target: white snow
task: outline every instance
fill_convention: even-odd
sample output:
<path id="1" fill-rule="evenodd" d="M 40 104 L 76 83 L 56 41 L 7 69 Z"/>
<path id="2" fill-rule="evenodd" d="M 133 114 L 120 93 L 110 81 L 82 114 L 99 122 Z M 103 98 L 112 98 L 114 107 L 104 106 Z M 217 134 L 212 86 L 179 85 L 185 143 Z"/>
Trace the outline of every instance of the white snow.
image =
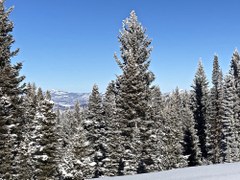
<path id="1" fill-rule="evenodd" d="M 48 157 L 47 155 L 42 155 L 42 160 L 45 161 L 49 158 Z"/>
<path id="2" fill-rule="evenodd" d="M 99 157 L 102 157 L 104 155 L 102 153 L 98 151 L 97 153 L 96 151 L 96 155 Z"/>
<path id="3" fill-rule="evenodd" d="M 91 125 L 93 123 L 92 120 L 85 120 L 84 123 L 86 125 Z"/>
<path id="4" fill-rule="evenodd" d="M 6 126 L 10 129 L 16 126 L 14 125 L 16 124 L 13 124 Z"/>
<path id="5" fill-rule="evenodd" d="M 91 144 L 89 143 L 91 142 L 87 141 L 83 143 L 83 146 L 86 147 Z"/>
<path id="6" fill-rule="evenodd" d="M 60 103 L 62 102 L 58 103 L 58 105 L 68 108 L 72 106 L 72 105 L 64 103 Z"/>
<path id="7" fill-rule="evenodd" d="M 78 161 L 77 159 L 76 164 L 82 165 L 83 164 L 79 159 Z"/>
<path id="8" fill-rule="evenodd" d="M 73 178 L 73 174 L 69 173 L 68 174 L 64 168 L 60 166 L 59 169 L 60 167 L 60 171 L 64 178 Z"/>
<path id="9" fill-rule="evenodd" d="M 92 163 L 88 163 L 90 164 L 88 165 L 92 167 L 96 165 L 96 163 L 95 162 L 90 162 Z"/>
<path id="10" fill-rule="evenodd" d="M 164 171 L 156 173 L 152 173 L 137 175 L 130 176 L 112 177 L 105 177 L 100 179 L 103 180 L 240 180 L 240 163 L 230 163 L 228 164 L 224 164 L 214 165 L 204 166 L 185 168 L 166 171 Z"/>
<path id="11" fill-rule="evenodd" d="M 48 159 L 48 155 L 35 155 L 34 158 L 39 159 L 43 160 L 41 161 L 46 161 Z"/>
<path id="12" fill-rule="evenodd" d="M 63 95 L 67 94 L 67 92 L 53 89 L 49 92 L 54 93 L 57 95 Z"/>

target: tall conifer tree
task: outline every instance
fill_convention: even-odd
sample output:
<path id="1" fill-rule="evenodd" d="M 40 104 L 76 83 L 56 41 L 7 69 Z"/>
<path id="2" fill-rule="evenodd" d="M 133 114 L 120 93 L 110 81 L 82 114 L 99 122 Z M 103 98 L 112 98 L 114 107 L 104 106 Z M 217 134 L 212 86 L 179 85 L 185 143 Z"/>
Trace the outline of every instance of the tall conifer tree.
<path id="1" fill-rule="evenodd" d="M 107 87 L 106 92 L 103 99 L 103 113 L 106 124 L 106 146 L 107 144 L 105 164 L 104 166 L 106 171 L 105 170 L 105 175 L 109 176 L 120 175 L 121 175 L 121 169 L 119 172 L 119 166 L 120 160 L 119 162 L 121 151 L 121 147 L 119 141 L 122 141 L 120 140 L 119 127 L 119 123 L 117 118 L 116 117 L 116 91 L 115 82 L 111 81 Z"/>
<path id="2" fill-rule="evenodd" d="M 32 140 L 32 136 L 36 135 L 32 133 L 33 129 L 35 129 L 35 125 L 36 125 L 34 120 L 36 115 L 37 107 L 36 88 L 35 84 L 28 84 L 27 87 L 26 94 L 24 97 L 24 102 L 25 112 L 23 118 L 24 123 L 23 136 L 24 139 L 23 140 L 21 143 L 21 152 L 23 155 L 25 160 L 24 160 L 22 165 L 21 168 L 22 168 L 21 175 L 21 179 L 31 179 L 32 173 L 34 170 L 32 162 L 32 158 L 29 152 L 30 152 L 31 149 L 33 144 L 35 144 L 30 140 Z"/>
<path id="3" fill-rule="evenodd" d="M 121 124 L 121 134 L 125 140 L 122 145 L 123 149 L 122 154 L 122 159 L 124 163 L 124 174 L 131 174 L 136 173 L 137 169 L 139 173 L 145 171 L 143 166 L 145 166 L 149 158 L 149 153 L 147 147 L 144 143 L 148 143 L 150 126 L 151 119 L 150 121 L 149 105 L 150 85 L 154 78 L 153 74 L 148 70 L 150 62 L 149 58 L 151 50 L 148 46 L 152 43 L 145 34 L 145 30 L 139 22 L 137 17 L 134 11 L 132 11 L 129 18 L 123 21 L 123 27 L 119 37 L 121 55 L 122 61 L 118 59 L 116 55 L 115 56 L 117 62 L 123 73 L 117 77 L 117 92 L 116 101 L 118 118 Z M 142 168 L 138 168 L 139 164 Z"/>
<path id="4" fill-rule="evenodd" d="M 223 86 L 222 73 L 220 69 L 218 61 L 218 58 L 215 54 L 213 63 L 212 82 L 213 86 L 211 89 L 210 96 L 210 100 L 208 110 L 207 127 L 208 131 L 207 135 L 208 157 L 208 159 L 213 163 L 219 163 L 223 161 L 222 157 L 222 142 L 221 144 L 222 138 L 222 123 L 224 114 L 223 109 Z"/>
<path id="5" fill-rule="evenodd" d="M 237 151 L 235 151 L 236 157 L 236 161 L 239 161 L 240 159 L 240 120 L 240 56 L 237 49 L 235 49 L 233 54 L 231 62 L 231 66 L 229 74 L 233 77 L 233 87 L 234 93 L 233 91 L 234 102 L 233 106 L 234 122 L 234 133 L 233 131 L 236 141 L 236 148 L 233 148 Z"/>
<path id="6" fill-rule="evenodd" d="M 11 50 L 11 46 L 15 42 L 11 33 L 13 29 L 13 22 L 9 21 L 9 16 L 12 10 L 12 8 L 5 10 L 4 4 L 4 0 L 0 2 L 0 118 L 0 178 L 7 179 L 11 179 L 20 178 L 18 173 L 21 173 L 19 168 L 19 164 L 21 161 L 19 145 L 23 139 L 22 134 L 22 129 L 23 125 L 22 118 L 23 111 L 22 102 L 22 97 L 21 97 L 24 92 L 24 85 L 21 85 L 22 80 L 23 82 L 24 77 L 19 75 L 22 66 L 21 62 L 14 65 L 11 64 L 11 58 L 18 54 L 18 49 L 14 51 Z"/>
<path id="7" fill-rule="evenodd" d="M 222 157 L 224 162 L 233 162 L 238 160 L 238 153 L 239 151 L 237 143 L 237 133 L 235 124 L 236 120 L 234 114 L 234 109 L 236 98 L 236 90 L 234 84 L 234 79 L 232 75 L 228 74 L 224 79 L 224 87 L 223 85 L 224 95 L 223 101 L 224 115 L 222 121 L 222 143 L 221 141 L 223 153 L 222 151 Z"/>
<path id="8" fill-rule="evenodd" d="M 193 88 L 192 93 L 191 108 L 193 112 L 193 116 L 195 121 L 195 127 L 197 130 L 197 134 L 199 138 L 200 147 L 203 158 L 207 158 L 206 138 L 206 125 L 208 97 L 208 83 L 204 70 L 203 66 L 201 61 L 199 61 L 198 68 L 194 78 L 192 88 Z"/>
<path id="9" fill-rule="evenodd" d="M 91 96 L 90 94 L 89 101 L 87 115 L 84 125 L 87 131 L 87 140 L 89 141 L 90 145 L 89 144 L 91 153 L 89 153 L 92 161 L 94 165 L 93 178 L 97 178 L 104 175 L 104 160 L 106 157 L 106 139 L 105 141 L 106 133 L 106 128 L 105 121 L 103 118 L 102 99 L 98 89 L 98 85 L 94 85 L 92 91 Z"/>
<path id="10" fill-rule="evenodd" d="M 162 161 L 164 171 L 165 170 L 187 166 L 187 162 L 185 157 L 183 155 L 183 135 L 184 137 L 183 128 L 182 109 L 181 96 L 178 88 L 168 97 L 164 110 L 164 121 L 165 119 L 164 126 L 164 134 L 163 138 L 164 144 L 163 143 L 164 148 L 162 152 L 163 156 Z"/>
<path id="11" fill-rule="evenodd" d="M 195 124 L 192 111 L 191 110 L 189 104 L 190 104 L 189 95 L 187 92 L 184 92 L 181 97 L 182 101 L 181 113 L 181 117 L 183 122 L 183 130 L 184 134 L 183 147 L 183 154 L 189 158 L 187 158 L 188 164 L 188 166 L 194 166 L 201 165 L 202 162 L 201 161 L 202 156 L 201 155 L 201 151 L 199 145 L 199 139 L 197 135 L 197 132 L 195 128 Z"/>
<path id="12" fill-rule="evenodd" d="M 151 89 L 151 99 L 150 104 L 152 111 L 152 118 L 154 122 L 154 127 L 151 135 L 152 143 L 151 141 L 152 146 L 151 147 L 153 152 L 152 153 L 152 158 L 154 162 L 151 166 L 147 167 L 150 168 L 150 171 L 156 171 L 163 170 L 164 164 L 162 161 L 164 154 L 164 148 L 165 148 L 164 144 L 164 140 L 165 132 L 164 133 L 165 128 L 165 124 L 164 113 L 163 114 L 164 108 L 164 100 L 162 96 L 162 94 L 159 87 L 157 86 L 153 86 Z"/>
<path id="13" fill-rule="evenodd" d="M 47 91 L 45 95 L 44 95 L 39 87 L 37 95 L 38 104 L 37 111 L 32 128 L 32 130 L 30 154 L 32 158 L 32 169 L 33 167 L 32 176 L 33 179 L 42 179 L 46 178 L 52 179 L 56 178 L 58 174 L 57 170 L 59 161 L 58 157 L 57 148 L 58 138 L 56 130 L 56 116 L 53 110 L 53 103 L 51 99 L 50 93 Z"/>

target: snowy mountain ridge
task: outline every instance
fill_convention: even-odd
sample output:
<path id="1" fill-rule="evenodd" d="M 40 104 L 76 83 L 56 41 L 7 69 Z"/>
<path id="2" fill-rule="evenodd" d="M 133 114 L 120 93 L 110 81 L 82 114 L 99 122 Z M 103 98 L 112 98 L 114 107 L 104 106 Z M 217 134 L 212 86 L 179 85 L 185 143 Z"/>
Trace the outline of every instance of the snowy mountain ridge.
<path id="1" fill-rule="evenodd" d="M 77 99 L 80 103 L 81 107 L 86 107 L 88 103 L 89 97 L 91 93 L 82 93 L 70 92 L 59 90 L 52 89 L 51 91 L 50 89 L 51 96 L 53 101 L 55 105 L 54 107 L 55 111 L 57 109 L 62 110 L 62 111 L 70 108 L 71 109 L 72 109 L 77 101 Z M 167 97 L 172 94 L 170 93 L 164 93 L 163 96 L 166 97 Z M 185 92 L 184 91 L 180 89 L 179 92 L 181 93 Z M 104 95 L 102 94 L 101 94 L 102 96 Z"/>
<path id="2" fill-rule="evenodd" d="M 50 90 L 51 95 L 52 99 L 55 104 L 54 109 L 64 110 L 73 108 L 76 102 L 79 101 L 81 106 L 84 107 L 88 104 L 88 100 L 90 95 L 90 93 L 79 93 L 69 92 L 58 90 L 52 89 L 54 90 Z"/>

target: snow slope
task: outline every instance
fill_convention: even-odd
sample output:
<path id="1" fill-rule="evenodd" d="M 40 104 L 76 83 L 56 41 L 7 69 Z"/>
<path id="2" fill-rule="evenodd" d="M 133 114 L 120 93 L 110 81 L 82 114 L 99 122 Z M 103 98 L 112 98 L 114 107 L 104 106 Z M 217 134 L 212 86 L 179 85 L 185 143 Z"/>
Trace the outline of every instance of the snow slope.
<path id="1" fill-rule="evenodd" d="M 161 171 L 163 172 L 145 174 L 129 176 L 119 177 L 110 177 L 100 178 L 103 180 L 240 180 L 240 163 L 231 163 L 227 164 L 211 165 L 208 166 L 194 167 L 178 169 L 166 171 Z"/>

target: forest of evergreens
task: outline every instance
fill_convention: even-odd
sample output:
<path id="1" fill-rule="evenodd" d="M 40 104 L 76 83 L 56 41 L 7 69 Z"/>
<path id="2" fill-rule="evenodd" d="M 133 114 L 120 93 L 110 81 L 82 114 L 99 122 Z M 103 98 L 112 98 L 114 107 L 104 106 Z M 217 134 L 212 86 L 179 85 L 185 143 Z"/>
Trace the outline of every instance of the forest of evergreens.
<path id="1" fill-rule="evenodd" d="M 80 103 L 76 102 L 74 109 L 61 112 L 53 112 L 54 104 L 48 91 L 44 92 L 33 84 L 23 82 L 26 77 L 19 75 L 23 64 L 19 63 L 12 65 L 11 58 L 17 55 L 18 50 L 12 50 L 14 39 L 12 35 L 13 23 L 9 18 L 12 8 L 5 10 L 4 1 L 0 1 L 0 179 L 13 180 L 34 180 L 57 179 L 64 180 L 94 178 L 105 176 L 118 176 L 159 171 L 182 167 L 235 162 L 240 161 L 240 57 L 237 49 L 233 53 L 228 73 L 224 75 L 220 69 L 217 54 L 213 58 L 212 79 L 210 83 L 205 74 L 203 65 L 200 60 L 190 91 L 176 89 L 168 94 L 162 94 L 159 87 L 151 84 L 155 78 L 153 73 L 149 70 L 151 50 L 151 41 L 146 34 L 146 29 L 140 24 L 134 11 L 130 12 L 130 17 L 123 21 L 123 26 L 118 37 L 121 55 L 113 55 L 122 73 L 110 82 L 103 96 L 99 93 L 98 86 L 94 85 L 86 108 L 81 108 Z"/>

